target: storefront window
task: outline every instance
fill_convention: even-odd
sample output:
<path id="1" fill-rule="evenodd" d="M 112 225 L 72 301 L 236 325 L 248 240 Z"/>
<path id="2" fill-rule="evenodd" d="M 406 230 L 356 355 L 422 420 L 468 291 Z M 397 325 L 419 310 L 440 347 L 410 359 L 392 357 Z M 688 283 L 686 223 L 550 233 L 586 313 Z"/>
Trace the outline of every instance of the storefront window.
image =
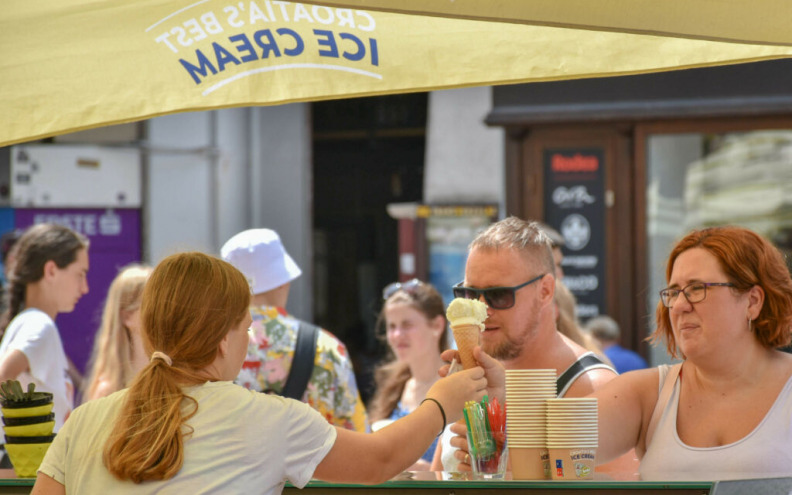
<path id="1" fill-rule="evenodd" d="M 647 142 L 647 228 L 649 275 L 649 288 L 647 300 L 652 328 L 654 327 L 653 315 L 659 299 L 658 292 L 665 284 L 665 265 L 668 254 L 676 240 L 693 228 L 730 224 L 747 227 L 768 238 L 787 255 L 792 254 L 792 130 L 762 130 L 748 132 L 716 134 L 696 133 L 650 135 Z M 652 365 L 671 361 L 662 347 L 654 347 L 652 351 Z"/>

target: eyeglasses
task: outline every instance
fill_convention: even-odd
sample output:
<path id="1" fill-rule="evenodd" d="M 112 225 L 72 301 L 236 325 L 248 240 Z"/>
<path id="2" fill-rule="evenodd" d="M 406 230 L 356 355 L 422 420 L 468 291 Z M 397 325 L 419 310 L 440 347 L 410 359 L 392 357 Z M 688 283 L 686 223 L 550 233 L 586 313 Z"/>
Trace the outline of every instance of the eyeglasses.
<path id="1" fill-rule="evenodd" d="M 403 291 L 409 294 L 413 294 L 417 288 L 423 284 L 423 282 L 416 278 L 410 280 L 403 283 L 399 282 L 394 282 L 386 286 L 383 290 L 383 300 L 387 300 L 389 298 L 398 291 Z"/>
<path id="2" fill-rule="evenodd" d="M 716 283 L 694 282 L 681 289 L 666 288 L 660 291 L 661 299 L 664 306 L 670 308 L 674 305 L 680 293 L 684 295 L 687 301 L 692 304 L 703 301 L 706 296 L 707 287 L 734 287 L 733 283 Z"/>
<path id="3" fill-rule="evenodd" d="M 483 289 L 479 289 L 461 286 L 462 282 L 456 285 L 452 288 L 454 297 L 479 300 L 482 295 L 490 309 L 508 309 L 514 306 L 516 297 L 515 292 L 520 289 L 529 285 L 543 278 L 547 274 L 542 274 L 520 285 L 511 287 L 494 287 Z"/>

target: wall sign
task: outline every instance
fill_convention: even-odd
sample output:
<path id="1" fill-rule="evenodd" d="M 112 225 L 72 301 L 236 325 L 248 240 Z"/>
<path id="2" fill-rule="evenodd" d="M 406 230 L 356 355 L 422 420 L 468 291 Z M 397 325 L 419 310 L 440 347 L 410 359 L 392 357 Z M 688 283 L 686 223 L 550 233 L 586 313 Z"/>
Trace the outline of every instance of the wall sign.
<path id="1" fill-rule="evenodd" d="M 563 267 L 565 275 L 563 281 L 577 298 L 579 317 L 584 320 L 606 312 L 605 273 L 605 244 L 606 246 L 604 188 L 604 149 L 596 147 L 580 148 L 546 148 L 543 154 L 545 222 L 560 232 L 565 241 Z"/>

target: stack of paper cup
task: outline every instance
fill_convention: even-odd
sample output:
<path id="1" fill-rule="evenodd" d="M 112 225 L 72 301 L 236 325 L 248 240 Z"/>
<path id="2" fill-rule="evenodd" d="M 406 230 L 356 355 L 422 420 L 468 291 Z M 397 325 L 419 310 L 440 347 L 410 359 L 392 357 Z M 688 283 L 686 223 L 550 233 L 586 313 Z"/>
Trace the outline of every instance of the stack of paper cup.
<path id="1" fill-rule="evenodd" d="M 552 479 L 575 480 L 581 480 L 592 479 L 594 474 L 596 452 L 598 445 L 598 421 L 597 398 L 558 398 L 547 400 L 547 445 L 549 450 Z"/>
<path id="2" fill-rule="evenodd" d="M 556 397 L 556 369 L 522 369 L 520 370 L 506 370 L 506 406 L 507 410 L 506 423 L 509 452 L 513 479 L 524 480 L 549 479 L 548 451 L 546 445 L 546 400 Z"/>

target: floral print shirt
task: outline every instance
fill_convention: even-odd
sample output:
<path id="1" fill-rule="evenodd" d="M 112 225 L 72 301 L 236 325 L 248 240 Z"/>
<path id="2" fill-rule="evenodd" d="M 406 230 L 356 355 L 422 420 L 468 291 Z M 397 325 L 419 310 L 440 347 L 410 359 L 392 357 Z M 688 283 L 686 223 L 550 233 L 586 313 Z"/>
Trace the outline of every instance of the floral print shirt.
<path id="1" fill-rule="evenodd" d="M 348 429 L 363 432 L 370 431 L 365 408 L 359 394 L 351 361 L 344 344 L 328 331 L 321 329 L 317 339 L 317 349 L 313 372 L 302 400 L 321 413 L 331 424 Z M 252 325 L 247 357 L 235 382 L 251 390 L 281 393 L 290 370 L 296 344 L 299 320 L 288 314 L 284 308 L 269 306 L 251 306 Z"/>

